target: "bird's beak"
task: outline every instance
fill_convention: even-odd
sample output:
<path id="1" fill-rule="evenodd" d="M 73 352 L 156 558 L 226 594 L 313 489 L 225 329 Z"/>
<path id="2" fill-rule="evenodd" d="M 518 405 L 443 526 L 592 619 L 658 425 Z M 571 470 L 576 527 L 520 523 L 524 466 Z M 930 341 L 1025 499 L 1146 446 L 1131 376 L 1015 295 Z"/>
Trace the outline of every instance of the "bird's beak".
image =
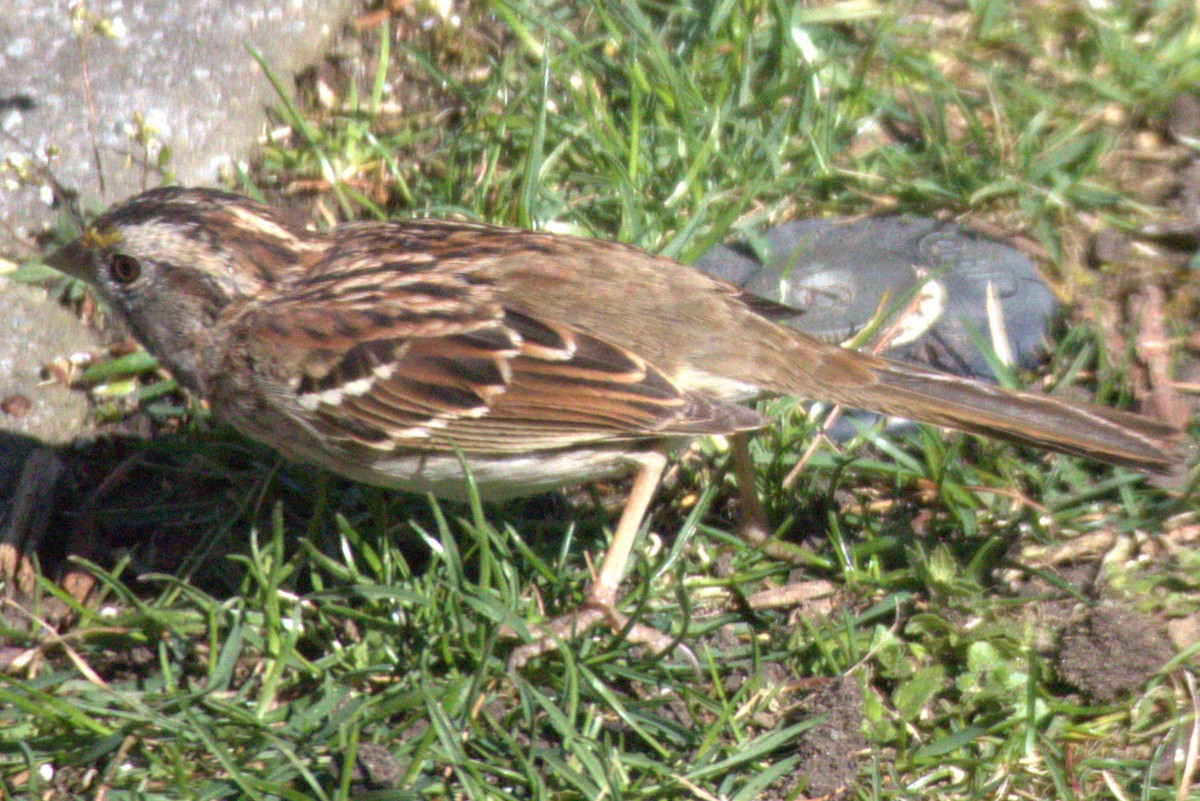
<path id="1" fill-rule="evenodd" d="M 85 245 L 82 237 L 62 247 L 43 260 L 49 266 L 72 277 L 88 281 L 92 280 L 94 273 L 92 266 L 93 260 L 93 250 Z"/>

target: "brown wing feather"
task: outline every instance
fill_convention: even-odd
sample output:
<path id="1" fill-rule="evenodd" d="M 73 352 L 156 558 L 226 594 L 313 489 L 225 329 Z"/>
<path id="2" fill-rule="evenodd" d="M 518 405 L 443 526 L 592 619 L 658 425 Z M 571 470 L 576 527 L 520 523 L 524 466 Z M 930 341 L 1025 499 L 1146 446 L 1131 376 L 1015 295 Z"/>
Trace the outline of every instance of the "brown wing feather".
<path id="1" fill-rule="evenodd" d="M 319 264 L 298 277 L 278 308 L 260 307 L 247 323 L 251 341 L 263 342 L 263 353 L 295 353 L 295 359 L 279 374 L 295 376 L 286 388 L 314 419 L 317 430 L 335 441 L 381 449 L 507 453 L 568 447 L 582 443 L 676 434 L 726 433 L 756 428 L 765 422 L 755 411 L 684 389 L 664 372 L 628 350 L 560 323 L 540 320 L 499 305 L 484 272 L 438 270 L 439 265 L 422 264 L 419 278 L 400 262 L 388 268 L 338 269 Z"/>
<path id="2" fill-rule="evenodd" d="M 315 408 L 319 429 L 329 436 L 384 449 L 397 448 L 497 453 L 561 448 L 589 441 L 625 439 L 669 433 L 722 433 L 759 427 L 763 420 L 752 410 L 685 392 L 657 370 L 628 353 L 580 334 L 571 335 L 571 354 L 535 340 L 528 348 L 512 328 L 517 352 L 470 350 L 468 336 L 408 340 L 390 347 L 399 356 L 386 366 L 388 375 L 370 380 L 354 379 L 349 369 L 358 362 L 349 358 L 331 368 L 319 385 L 336 376 L 343 380 L 339 388 L 318 393 Z"/>

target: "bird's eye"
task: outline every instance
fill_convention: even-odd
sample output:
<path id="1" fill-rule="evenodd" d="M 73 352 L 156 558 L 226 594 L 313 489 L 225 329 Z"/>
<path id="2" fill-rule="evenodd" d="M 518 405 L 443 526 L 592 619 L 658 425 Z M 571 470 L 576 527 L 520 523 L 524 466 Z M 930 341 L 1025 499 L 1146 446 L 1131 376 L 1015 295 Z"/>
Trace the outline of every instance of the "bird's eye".
<path id="1" fill-rule="evenodd" d="M 114 254 L 109 261 L 108 269 L 110 277 L 119 284 L 129 284 L 136 280 L 141 274 L 141 265 L 135 258 L 122 254 Z"/>

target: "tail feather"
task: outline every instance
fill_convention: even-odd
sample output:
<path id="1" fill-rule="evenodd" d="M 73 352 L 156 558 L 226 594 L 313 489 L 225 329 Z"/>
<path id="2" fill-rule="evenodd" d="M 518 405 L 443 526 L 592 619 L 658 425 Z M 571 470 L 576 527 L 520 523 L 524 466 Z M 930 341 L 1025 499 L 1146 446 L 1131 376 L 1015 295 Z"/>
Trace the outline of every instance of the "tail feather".
<path id="1" fill-rule="evenodd" d="M 838 353 L 828 352 L 814 372 L 807 372 L 803 380 L 816 380 L 826 391 L 822 397 L 849 406 L 1071 454 L 1164 475 L 1176 474 L 1186 455 L 1181 432 L 1162 423 L 1130 413 L 1028 392 L 1016 392 L 915 366 L 860 354 L 847 358 L 850 352 L 839 349 Z M 861 380 L 846 380 L 847 375 L 861 376 Z"/>

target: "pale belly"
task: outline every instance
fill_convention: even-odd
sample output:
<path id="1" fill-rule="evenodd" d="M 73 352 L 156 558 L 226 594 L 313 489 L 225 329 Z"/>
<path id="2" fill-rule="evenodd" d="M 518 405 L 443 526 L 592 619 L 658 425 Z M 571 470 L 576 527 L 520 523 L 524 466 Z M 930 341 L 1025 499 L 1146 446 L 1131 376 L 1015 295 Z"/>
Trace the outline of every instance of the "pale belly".
<path id="1" fill-rule="evenodd" d="M 642 463 L 648 452 L 665 450 L 671 451 L 688 441 L 687 437 L 669 439 L 612 443 L 591 448 L 518 454 L 466 454 L 360 451 L 352 456 L 337 451 L 275 446 L 288 459 L 317 465 L 355 481 L 420 494 L 431 493 L 441 499 L 468 500 L 468 470 L 482 500 L 497 501 L 533 495 L 564 487 L 634 472 Z M 243 431 L 254 439 L 253 432 Z"/>
<path id="2" fill-rule="evenodd" d="M 607 450 L 588 450 L 519 455 L 494 456 L 475 454 L 465 457 L 466 466 L 482 500 L 495 501 L 538 494 L 564 486 L 576 485 L 599 479 L 632 472 L 638 467 L 643 452 Z M 430 454 L 402 454 L 378 459 L 368 467 L 356 463 L 343 465 L 339 468 L 329 464 L 323 465 L 345 476 L 366 483 L 417 493 L 431 493 L 439 498 L 465 500 L 469 497 L 467 474 L 458 455 Z"/>

